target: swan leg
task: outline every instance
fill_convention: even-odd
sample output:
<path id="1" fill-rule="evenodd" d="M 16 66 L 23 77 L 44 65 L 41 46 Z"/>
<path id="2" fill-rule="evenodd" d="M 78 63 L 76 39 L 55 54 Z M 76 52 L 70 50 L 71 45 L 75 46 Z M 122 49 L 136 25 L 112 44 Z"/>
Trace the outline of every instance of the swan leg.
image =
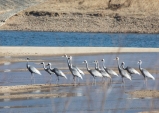
<path id="1" fill-rule="evenodd" d="M 75 87 L 76 85 L 76 76 L 75 78 Z"/>
<path id="2" fill-rule="evenodd" d="M 93 86 L 95 82 L 95 78 L 93 76 L 93 81 L 92 86 Z"/>
<path id="3" fill-rule="evenodd" d="M 112 83 L 112 78 L 110 78 L 110 83 Z"/>
<path id="4" fill-rule="evenodd" d="M 146 78 L 144 76 L 144 86 L 146 89 Z"/>
<path id="5" fill-rule="evenodd" d="M 77 77 L 78 86 L 80 83 L 79 79 L 81 78 Z"/>
<path id="6" fill-rule="evenodd" d="M 125 90 L 125 81 L 124 77 L 122 77 L 123 81 L 123 90 Z"/>
<path id="7" fill-rule="evenodd" d="M 110 79 L 110 86 L 112 86 L 112 85 L 113 81 L 112 83 L 113 79 L 111 77 Z"/>
<path id="8" fill-rule="evenodd" d="M 33 73 L 33 77 L 34 83 L 35 85 L 35 78 Z"/>
<path id="9" fill-rule="evenodd" d="M 34 75 L 35 74 L 31 73 L 31 84 L 35 84 L 35 80 Z"/>
<path id="10" fill-rule="evenodd" d="M 110 78 L 110 86 L 112 83 L 112 78 Z"/>
<path id="11" fill-rule="evenodd" d="M 31 72 L 31 86 L 33 83 L 32 84 L 33 81 L 33 76 Z"/>
<path id="12" fill-rule="evenodd" d="M 57 86 L 58 80 L 58 79 L 57 77 L 56 84 Z"/>
<path id="13" fill-rule="evenodd" d="M 52 76 L 50 74 L 50 81 L 49 79 L 51 85 L 52 81 L 51 83 L 52 79 Z"/>
<path id="14" fill-rule="evenodd" d="M 125 90 L 125 82 L 123 76 L 122 78 L 122 83 Z"/>
<path id="15" fill-rule="evenodd" d="M 59 83 L 59 77 L 58 75 L 56 82 L 57 86 Z"/>
<path id="16" fill-rule="evenodd" d="M 108 79 L 107 77 L 104 78 L 105 80 L 106 83 Z"/>
<path id="17" fill-rule="evenodd" d="M 73 85 L 75 81 L 75 77 L 73 75 Z"/>
<path id="18" fill-rule="evenodd" d="M 104 85 L 108 85 L 107 78 L 108 77 L 104 77 L 103 85 L 104 83 Z"/>
<path id="19" fill-rule="evenodd" d="M 76 85 L 76 77 L 74 75 L 73 79 L 74 81 L 74 85 Z"/>
<path id="20" fill-rule="evenodd" d="M 106 77 L 102 77 L 103 83 L 106 83 L 107 82 L 107 78 Z M 104 80 L 103 81 L 103 79 L 104 79 Z"/>
<path id="21" fill-rule="evenodd" d="M 147 90 L 147 78 L 145 76 L 145 86 Z"/>
<path id="22" fill-rule="evenodd" d="M 58 77 L 58 85 L 59 83 L 59 75 Z"/>
<path id="23" fill-rule="evenodd" d="M 102 77 L 102 83 L 105 83 L 103 81 L 105 80 L 103 78 L 105 77 Z"/>

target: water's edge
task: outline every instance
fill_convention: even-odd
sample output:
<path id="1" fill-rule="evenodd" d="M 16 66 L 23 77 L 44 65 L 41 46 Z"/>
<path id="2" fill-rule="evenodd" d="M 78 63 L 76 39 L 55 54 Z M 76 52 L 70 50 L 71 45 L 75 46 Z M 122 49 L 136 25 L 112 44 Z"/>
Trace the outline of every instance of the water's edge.
<path id="1" fill-rule="evenodd" d="M 149 52 L 159 52 L 159 48 L 141 48 L 119 47 L 19 47 L 12 47 L 14 46 L 8 47 L 0 46 L 0 56 L 36 56 L 49 55 L 47 56 L 54 55 L 71 54 L 77 55 L 84 54 L 88 54 L 111 53 L 128 53 Z"/>

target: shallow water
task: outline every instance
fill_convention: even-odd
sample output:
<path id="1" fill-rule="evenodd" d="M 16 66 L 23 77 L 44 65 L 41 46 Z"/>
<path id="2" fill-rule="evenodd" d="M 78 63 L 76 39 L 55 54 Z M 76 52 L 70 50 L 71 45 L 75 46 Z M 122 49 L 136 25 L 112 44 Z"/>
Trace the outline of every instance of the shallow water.
<path id="1" fill-rule="evenodd" d="M 48 90 L 38 90 L 27 93 L 41 94 L 62 93 L 71 93 L 65 97 L 51 98 L 41 98 L 15 99 L 4 99 L 0 101 L 0 112 L 8 112 L 15 113 L 13 112 L 32 113 L 53 113 L 51 112 L 58 113 L 73 113 L 75 112 L 84 113 L 134 113 L 144 111 L 159 110 L 158 98 L 131 98 L 126 92 L 137 90 L 145 89 L 143 78 L 142 76 L 134 75 L 131 82 L 127 79 L 125 79 L 125 89 L 122 85 L 121 77 L 113 77 L 113 82 L 110 86 L 109 80 L 104 84 L 98 84 L 101 82 L 101 78 L 97 78 L 97 84 L 97 85 L 74 86 L 62 87 L 53 87 Z M 152 71 L 153 76 L 157 79 L 155 81 L 148 79 L 148 85 L 147 89 L 159 90 L 158 83 L 158 75 L 157 71 L 159 67 L 158 59 L 159 53 L 124 53 L 122 54 L 105 54 L 89 55 L 73 56 L 73 64 L 75 64 L 83 70 L 87 74 L 84 76 L 84 80 L 79 80 L 80 84 L 81 83 L 91 82 L 93 80 L 92 76 L 88 74 L 82 61 L 87 60 L 91 69 L 94 68 L 94 64 L 92 63 L 95 59 L 100 61 L 103 57 L 106 61 L 105 65 L 110 68 L 117 69 L 117 63 L 113 60 L 116 56 L 120 56 L 120 62 L 125 61 L 126 65 L 136 68 L 138 68 L 137 60 L 142 59 L 143 62 L 142 67 Z M 7 86 L 14 85 L 23 85 L 30 84 L 30 73 L 26 70 L 26 62 L 16 62 L 14 63 L 8 63 L 4 65 L 0 65 L 0 72 L 1 70 L 0 77 L 1 85 Z M 68 67 L 67 69 L 66 59 L 60 56 L 46 57 L 41 56 L 39 57 L 30 57 L 30 59 L 35 60 L 29 63 L 39 69 L 42 69 L 42 65 L 36 64 L 43 61 L 47 63 L 50 62 L 52 63 L 52 67 L 57 67 L 66 73 L 68 80 L 64 79 L 65 78 L 60 78 L 60 84 L 65 83 L 72 83 L 72 76 L 69 72 Z M 35 75 L 35 84 L 44 84 L 49 80 L 49 75 L 45 71 L 41 70 L 42 76 Z M 52 83 L 56 83 L 56 76 L 52 74 L 53 78 Z M 6 70 L 11 70 L 7 72 L 3 72 Z M 25 57 L 21 57 L 19 58 L 25 59 Z M 23 69 L 23 71 L 19 71 L 19 69 Z"/>
<path id="2" fill-rule="evenodd" d="M 0 31 L 0 45 L 3 46 L 50 46 L 54 47 L 55 46 L 64 47 L 68 46 L 87 47 L 149 47 L 158 48 L 159 46 L 159 34 L 128 34 L 120 33 L 122 34 L 99 33 L 83 33 L 57 32 L 26 32 L 19 31 L 21 32 L 15 31 Z"/>

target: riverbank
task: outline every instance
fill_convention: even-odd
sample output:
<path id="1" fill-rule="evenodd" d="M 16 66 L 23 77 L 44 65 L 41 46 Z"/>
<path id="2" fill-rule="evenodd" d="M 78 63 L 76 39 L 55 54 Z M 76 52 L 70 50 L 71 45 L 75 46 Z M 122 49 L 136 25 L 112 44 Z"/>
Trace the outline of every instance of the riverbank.
<path id="1" fill-rule="evenodd" d="M 107 32 L 120 33 L 118 32 L 127 33 L 159 33 L 159 18 L 158 13 L 159 9 L 158 8 L 159 2 L 155 0 L 150 1 L 146 0 L 137 1 L 135 0 L 119 0 L 118 2 L 113 0 L 103 0 L 99 2 L 95 1 L 85 0 L 76 0 L 78 1 L 73 0 L 69 1 L 65 0 L 45 0 L 40 4 L 31 7 L 21 12 L 16 14 L 7 20 L 0 28 L 0 30 L 12 30 L 35 31 L 50 31 L 73 32 Z"/>
<path id="2" fill-rule="evenodd" d="M 0 64 L 5 64 L 7 62 L 21 62 L 25 61 L 25 59 L 17 58 L 19 57 L 26 56 L 24 57 L 35 56 L 61 56 L 65 54 L 70 55 L 87 55 L 100 54 L 104 54 L 117 53 L 115 54 L 122 53 L 142 53 L 146 52 L 148 53 L 155 52 L 159 52 L 159 48 L 139 48 L 121 47 L 17 47 L 9 47 L 1 46 L 0 49 L 0 55 L 1 59 Z M 12 57 L 14 58 L 9 58 Z"/>
<path id="3" fill-rule="evenodd" d="M 13 16 L 28 8 L 32 6 L 34 6 L 42 2 L 43 1 L 45 0 L 20 0 L 22 1 L 17 0 L 11 1 L 13 0 L 2 0 L 4 1 L 0 1 L 0 26 L 4 25 L 7 20 L 8 22 L 8 18 L 9 19 Z"/>
<path id="4" fill-rule="evenodd" d="M 49 56 L 54 55 L 52 56 L 67 54 L 77 55 L 84 54 L 96 54 L 113 53 L 128 53 L 149 52 L 159 52 L 159 48 L 137 48 L 121 47 L 7 47 L 1 46 L 0 49 L 0 56 Z"/>

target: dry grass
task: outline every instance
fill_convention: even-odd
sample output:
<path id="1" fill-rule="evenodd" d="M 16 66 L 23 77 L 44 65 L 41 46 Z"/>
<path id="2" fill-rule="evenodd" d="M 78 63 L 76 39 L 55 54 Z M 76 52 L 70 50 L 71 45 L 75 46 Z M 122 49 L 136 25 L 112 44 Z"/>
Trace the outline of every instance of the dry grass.
<path id="1" fill-rule="evenodd" d="M 109 0 L 104 0 L 100 0 L 100 2 L 96 0 L 47 0 L 46 2 L 42 3 L 41 4 L 41 5 L 36 6 L 29 9 L 29 10 L 42 11 L 50 11 L 73 12 L 77 12 L 75 11 L 81 12 L 79 11 L 86 12 L 103 11 L 109 13 L 113 13 L 130 14 L 158 14 L 159 8 L 158 9 L 159 3 L 159 1 L 157 0 L 139 0 L 141 1 L 135 0 L 110 0 L 112 2 L 109 2 Z M 115 10 L 112 10 L 109 6 L 111 5 L 120 5 L 120 7 Z"/>
<path id="2" fill-rule="evenodd" d="M 158 25 L 159 23 L 159 19 L 158 14 L 159 10 L 158 5 L 159 7 L 159 0 L 139 0 L 141 1 L 135 0 L 100 0 L 100 2 L 96 0 L 46 0 L 39 5 L 33 6 L 11 18 L 7 20 L 4 25 L 0 27 L 1 30 L 21 30 L 46 31 L 79 32 L 119 32 L 126 33 L 124 32 L 141 33 L 159 33 Z"/>

